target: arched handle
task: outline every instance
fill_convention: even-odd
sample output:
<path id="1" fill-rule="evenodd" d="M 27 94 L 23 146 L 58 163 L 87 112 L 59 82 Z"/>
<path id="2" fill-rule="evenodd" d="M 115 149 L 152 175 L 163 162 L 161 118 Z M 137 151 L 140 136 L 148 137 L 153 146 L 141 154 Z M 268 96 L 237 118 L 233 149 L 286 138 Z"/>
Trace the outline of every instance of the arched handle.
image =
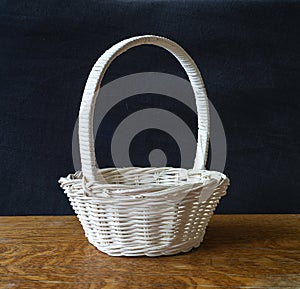
<path id="1" fill-rule="evenodd" d="M 79 115 L 79 140 L 82 170 L 83 174 L 88 181 L 97 181 L 97 165 L 95 153 L 93 127 L 94 108 L 97 96 L 100 88 L 101 82 L 108 67 L 114 59 L 124 52 L 133 47 L 145 44 L 158 46 L 164 48 L 175 56 L 182 66 L 187 74 L 195 95 L 198 118 L 198 139 L 195 159 L 193 168 L 196 170 L 205 169 L 205 165 L 207 157 L 209 134 L 209 107 L 205 87 L 200 73 L 196 65 L 190 56 L 186 53 L 184 49 L 174 42 L 166 38 L 152 35 L 145 35 L 130 38 L 122 41 L 116 44 L 106 51 L 97 61 L 94 65 L 90 73 L 84 89 Z"/>

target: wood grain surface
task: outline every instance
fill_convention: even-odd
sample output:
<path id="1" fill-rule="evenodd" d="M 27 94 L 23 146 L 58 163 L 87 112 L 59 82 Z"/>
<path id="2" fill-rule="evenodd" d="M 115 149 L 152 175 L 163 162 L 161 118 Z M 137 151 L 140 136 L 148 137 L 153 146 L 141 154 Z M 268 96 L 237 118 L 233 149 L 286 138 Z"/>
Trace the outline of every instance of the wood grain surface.
<path id="1" fill-rule="evenodd" d="M 200 247 L 188 253 L 174 256 L 152 258 L 148 257 L 110 257 L 100 252 L 89 244 L 78 221 L 75 216 L 41 217 L 0 217 L 0 288 L 50 288 L 80 289 L 109 288 L 207 288 L 300 288 L 300 215 L 214 215 L 210 223 L 204 241 Z"/>

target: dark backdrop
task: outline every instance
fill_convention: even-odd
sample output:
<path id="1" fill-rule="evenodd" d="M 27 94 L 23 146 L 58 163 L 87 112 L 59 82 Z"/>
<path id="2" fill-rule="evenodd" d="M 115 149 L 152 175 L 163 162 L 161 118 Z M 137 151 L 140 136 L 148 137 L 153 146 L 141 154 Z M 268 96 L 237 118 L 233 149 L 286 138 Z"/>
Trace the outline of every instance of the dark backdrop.
<path id="1" fill-rule="evenodd" d="M 228 151 L 225 173 L 231 177 L 231 185 L 227 197 L 223 199 L 218 209 L 218 213 L 299 213 L 300 205 L 299 150 L 299 7 L 299 1 L 120 1 L 52 1 L 11 1 L 0 1 L 0 73 L 1 77 L 0 96 L 0 157 L 1 161 L 0 215 L 61 214 L 73 214 L 68 202 L 57 183 L 57 179 L 73 171 L 71 144 L 72 132 L 77 116 L 84 85 L 91 67 L 98 57 L 113 44 L 127 37 L 144 34 L 158 34 L 172 39 L 184 47 L 192 56 L 201 69 L 210 99 L 221 117 L 227 137 Z M 159 71 L 185 77 L 183 71 L 172 57 L 158 48 L 142 47 L 128 52 L 115 62 L 105 78 L 106 82 L 131 73 L 146 71 Z M 168 162 L 175 165 L 177 156 L 173 156 Z M 154 145 L 153 134 L 149 134 L 149 143 Z M 140 159 L 135 157 L 136 162 L 144 162 L 142 154 Z M 109 126 L 106 134 L 111 133 Z M 172 141 L 167 138 L 165 144 Z"/>

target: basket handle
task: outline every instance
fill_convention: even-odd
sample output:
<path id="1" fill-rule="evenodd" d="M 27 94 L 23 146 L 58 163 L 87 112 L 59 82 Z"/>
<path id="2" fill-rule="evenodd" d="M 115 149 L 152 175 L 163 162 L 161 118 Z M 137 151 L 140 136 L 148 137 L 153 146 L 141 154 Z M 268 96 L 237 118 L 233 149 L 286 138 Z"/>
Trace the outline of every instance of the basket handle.
<path id="1" fill-rule="evenodd" d="M 152 35 L 145 35 L 126 39 L 114 45 L 101 56 L 94 65 L 90 73 L 84 89 L 79 115 L 79 141 L 82 169 L 83 175 L 90 181 L 97 181 L 97 167 L 94 144 L 93 124 L 94 108 L 97 96 L 99 92 L 101 82 L 107 69 L 114 59 L 124 52 L 133 47 L 145 44 L 158 46 L 164 48 L 175 56 L 186 72 L 195 95 L 198 118 L 198 138 L 195 161 L 193 169 L 197 170 L 204 169 L 207 157 L 209 134 L 209 107 L 205 87 L 200 73 L 196 65 L 192 59 L 181 46 L 166 38 Z"/>

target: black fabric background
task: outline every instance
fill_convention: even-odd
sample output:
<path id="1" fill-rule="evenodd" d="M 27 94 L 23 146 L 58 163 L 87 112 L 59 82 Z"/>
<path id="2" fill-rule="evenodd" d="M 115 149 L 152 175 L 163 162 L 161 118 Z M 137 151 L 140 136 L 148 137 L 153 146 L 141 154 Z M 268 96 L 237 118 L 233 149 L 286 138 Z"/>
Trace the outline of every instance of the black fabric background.
<path id="1" fill-rule="evenodd" d="M 91 67 L 98 57 L 113 44 L 127 37 L 144 34 L 155 34 L 165 36 L 177 42 L 186 49 L 200 67 L 210 99 L 216 108 L 223 122 L 228 142 L 228 154 L 225 172 L 232 179 L 228 194 L 220 204 L 217 213 L 300 213 L 299 150 L 299 18 L 299 1 L 95 1 L 0 1 L 0 117 L 0 162 L 0 215 L 65 214 L 73 213 L 65 196 L 57 183 L 58 178 L 73 171 L 71 145 L 72 131 L 76 120 L 84 85 Z M 105 78 L 106 82 L 131 73 L 146 71 L 160 71 L 185 77 L 184 72 L 172 57 L 161 49 L 150 47 L 142 47 L 130 51 L 114 62 Z"/>

